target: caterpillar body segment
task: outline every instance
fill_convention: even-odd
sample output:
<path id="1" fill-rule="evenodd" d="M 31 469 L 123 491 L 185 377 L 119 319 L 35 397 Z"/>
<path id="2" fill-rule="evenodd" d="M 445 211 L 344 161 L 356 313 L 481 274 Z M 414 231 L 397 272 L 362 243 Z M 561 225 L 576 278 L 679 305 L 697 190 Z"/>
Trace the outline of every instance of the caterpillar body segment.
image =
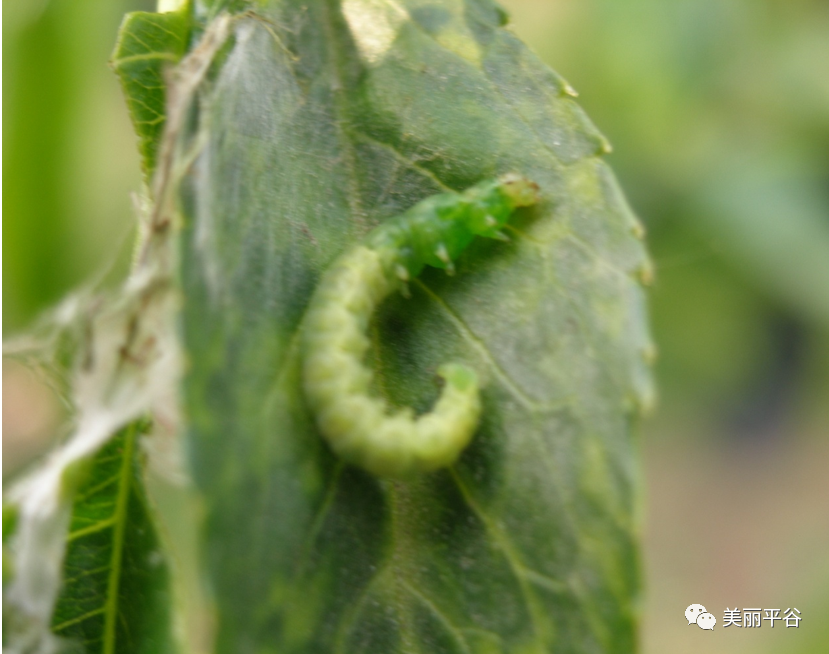
<path id="1" fill-rule="evenodd" d="M 418 276 L 426 264 L 453 272 L 453 261 L 477 235 L 496 239 L 515 208 L 537 202 L 538 186 L 523 177 L 511 174 L 475 185 L 462 193 L 448 193 L 432 196 L 373 230 L 364 241 L 345 251 L 326 269 L 311 299 L 303 327 L 303 351 L 302 374 L 304 391 L 319 429 L 336 455 L 381 477 L 403 477 L 451 465 L 469 443 L 477 428 L 481 410 L 478 376 L 472 369 L 457 363 L 443 364 L 437 371 L 445 383 L 440 397 L 431 412 L 416 417 L 410 408 L 394 409 L 371 392 L 373 374 L 364 361 L 370 344 L 366 332 L 374 310 L 392 291 L 405 289 L 405 281 Z"/>

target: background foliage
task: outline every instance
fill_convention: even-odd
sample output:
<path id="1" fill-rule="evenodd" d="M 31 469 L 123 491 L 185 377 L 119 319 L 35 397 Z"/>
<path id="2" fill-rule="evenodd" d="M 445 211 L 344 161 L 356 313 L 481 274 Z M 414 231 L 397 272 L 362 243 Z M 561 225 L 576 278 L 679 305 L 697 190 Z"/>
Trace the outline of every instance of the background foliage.
<path id="1" fill-rule="evenodd" d="M 645 438 L 652 502 L 647 556 L 651 594 L 645 627 L 646 649 L 681 652 L 693 642 L 678 614 L 692 601 L 714 606 L 800 606 L 805 620 L 800 630 L 704 634 L 712 651 L 824 651 L 829 636 L 815 618 L 829 608 L 829 566 L 823 546 L 829 536 L 826 481 L 829 379 L 829 88 L 829 8 L 819 0 L 589 0 L 509 0 L 515 30 L 581 92 L 580 102 L 617 149 L 611 160 L 635 208 L 648 227 L 658 275 L 652 301 L 663 403 Z M 133 137 L 115 77 L 106 65 L 123 11 L 154 8 L 147 2 L 10 0 L 4 4 L 4 263 L 4 328 L 15 329 L 115 256 L 126 268 L 132 220 L 128 191 L 140 188 L 140 171 Z M 29 378 L 10 368 L 3 393 L 19 393 L 4 404 L 4 421 L 30 440 L 49 431 L 48 421 L 28 420 L 31 406 L 48 419 L 50 402 L 34 389 L 24 393 Z M 11 429 L 3 446 L 17 444 Z"/>

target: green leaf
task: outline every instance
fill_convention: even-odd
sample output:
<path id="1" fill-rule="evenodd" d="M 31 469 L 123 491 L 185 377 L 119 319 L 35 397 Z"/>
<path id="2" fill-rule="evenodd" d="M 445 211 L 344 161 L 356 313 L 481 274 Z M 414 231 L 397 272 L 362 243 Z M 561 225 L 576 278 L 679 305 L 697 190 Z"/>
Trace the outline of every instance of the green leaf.
<path id="1" fill-rule="evenodd" d="M 12 552 L 8 550 L 6 545 L 16 531 L 19 516 L 17 507 L 12 504 L 6 504 L 4 501 L 2 509 L 2 560 L 3 582 L 4 587 L 12 581 L 15 572 L 14 559 Z"/>
<path id="2" fill-rule="evenodd" d="M 137 448 L 138 428 L 132 425 L 122 431 L 97 453 L 75 496 L 63 570 L 63 585 L 52 618 L 52 633 L 81 645 L 85 654 L 161 654 L 174 651 L 171 633 L 171 603 L 168 570 L 143 488 L 142 457 Z"/>
<path id="3" fill-rule="evenodd" d="M 181 204 L 185 223 L 181 252 L 184 346 L 189 362 L 184 387 L 192 471 L 207 505 L 203 547 L 217 609 L 217 652 L 344 653 L 630 652 L 635 649 L 639 591 L 637 504 L 638 477 L 632 424 L 652 398 L 646 359 L 652 354 L 639 280 L 650 276 L 639 227 L 602 156 L 608 145 L 573 100 L 571 88 L 502 27 L 504 13 L 487 0 L 311 0 L 301 3 L 272 0 L 233 20 L 233 46 L 201 87 L 197 110 L 181 137 Z M 394 298 L 385 304 L 373 324 L 373 364 L 388 401 L 426 411 L 439 393 L 433 374 L 442 361 L 462 361 L 476 369 L 483 379 L 483 426 L 455 467 L 405 482 L 387 482 L 341 463 L 325 446 L 300 393 L 297 343 L 304 310 L 322 270 L 345 248 L 378 224 L 442 189 L 460 189 L 512 170 L 538 182 L 544 202 L 513 219 L 510 244 L 479 240 L 460 258 L 454 278 L 430 269 L 412 289 L 412 299 Z"/>
<path id="4" fill-rule="evenodd" d="M 165 72 L 180 60 L 186 49 L 190 31 L 190 3 L 185 3 L 179 11 L 163 13 L 134 12 L 126 15 L 120 29 L 111 63 L 122 84 L 130 115 L 139 140 L 139 151 L 142 157 L 142 168 L 147 179 L 151 177 L 156 165 L 156 155 L 166 117 L 166 87 Z"/>

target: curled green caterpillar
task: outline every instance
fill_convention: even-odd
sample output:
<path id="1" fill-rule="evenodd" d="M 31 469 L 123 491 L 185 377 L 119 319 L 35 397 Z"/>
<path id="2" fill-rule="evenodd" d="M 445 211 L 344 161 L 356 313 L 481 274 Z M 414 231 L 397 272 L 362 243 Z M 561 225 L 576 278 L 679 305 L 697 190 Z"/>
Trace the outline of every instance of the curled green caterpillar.
<path id="1" fill-rule="evenodd" d="M 393 410 L 384 400 L 371 394 L 372 372 L 363 361 L 369 347 L 367 331 L 372 312 L 394 290 L 404 290 L 407 281 L 419 275 L 426 265 L 454 272 L 453 262 L 476 236 L 503 239 L 507 237 L 500 231 L 516 208 L 537 203 L 538 185 L 514 173 L 496 179 L 482 182 L 461 193 L 450 192 L 432 196 L 374 229 L 364 241 L 341 254 L 324 273 L 311 299 L 303 328 L 303 355 L 302 370 L 304 391 L 319 429 L 336 455 L 381 477 L 402 477 L 451 465 L 469 443 L 477 428 L 482 406 L 476 372 L 458 363 L 443 364 L 437 371 L 446 383 L 432 411 L 416 417 L 412 409 Z"/>

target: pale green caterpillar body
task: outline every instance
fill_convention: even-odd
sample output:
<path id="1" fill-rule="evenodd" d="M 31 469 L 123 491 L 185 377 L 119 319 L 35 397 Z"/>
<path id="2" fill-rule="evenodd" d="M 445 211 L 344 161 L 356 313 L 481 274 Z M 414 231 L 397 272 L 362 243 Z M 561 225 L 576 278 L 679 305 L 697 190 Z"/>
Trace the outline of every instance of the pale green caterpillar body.
<path id="1" fill-rule="evenodd" d="M 402 289 L 428 265 L 454 272 L 453 261 L 476 236 L 505 239 L 501 231 L 515 208 L 534 204 L 538 198 L 538 186 L 517 174 L 508 174 L 496 179 L 482 182 L 461 193 L 450 192 L 432 196 L 372 230 L 362 242 L 344 252 L 325 271 L 311 299 L 303 327 L 303 388 L 319 429 L 334 452 L 343 459 L 381 477 L 402 477 L 451 465 L 469 443 L 477 428 L 482 408 L 477 373 L 458 363 L 443 364 L 437 371 L 446 383 L 432 411 L 416 417 L 411 407 L 397 410 L 370 392 L 373 374 L 363 361 L 370 345 L 367 330 L 374 309 L 392 292 Z"/>

